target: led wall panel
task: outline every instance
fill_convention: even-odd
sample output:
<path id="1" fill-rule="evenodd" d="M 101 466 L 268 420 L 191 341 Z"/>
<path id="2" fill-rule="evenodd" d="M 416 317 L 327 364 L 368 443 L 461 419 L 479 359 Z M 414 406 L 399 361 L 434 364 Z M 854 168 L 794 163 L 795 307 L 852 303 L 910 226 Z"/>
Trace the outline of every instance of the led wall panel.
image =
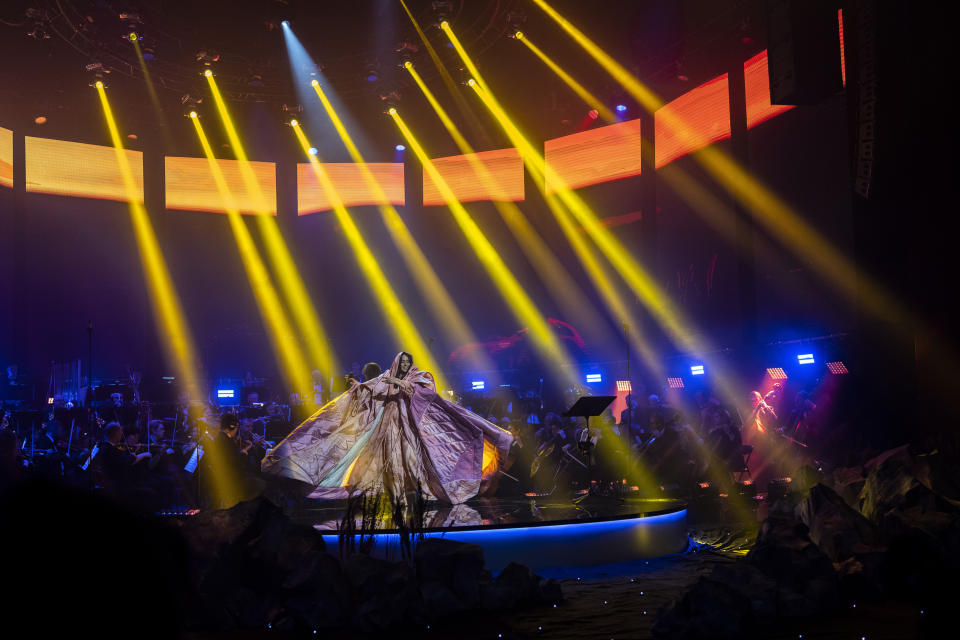
<path id="1" fill-rule="evenodd" d="M 696 151 L 710 144 L 729 138 L 731 134 L 728 86 L 728 76 L 724 74 L 686 93 L 657 110 L 654 115 L 655 123 L 655 166 L 659 168 L 681 157 Z"/>
<path id="2" fill-rule="evenodd" d="M 227 213 L 228 205 L 221 196 L 206 158 L 169 157 L 165 157 L 165 193 L 167 209 L 223 213 Z M 274 162 L 249 162 L 262 194 L 262 202 L 257 202 L 253 194 L 249 194 L 240 170 L 240 163 L 235 160 L 217 160 L 218 164 L 233 199 L 233 204 L 240 213 L 277 215 L 276 171 Z"/>
<path id="3" fill-rule="evenodd" d="M 486 171 L 477 171 L 470 157 L 464 155 L 436 158 L 431 160 L 441 176 L 449 186 L 457 200 L 461 202 L 484 201 L 524 201 L 524 173 L 523 164 L 519 151 L 514 148 L 477 152 L 471 156 L 482 164 Z M 439 189 L 425 170 L 423 180 L 423 202 L 425 206 L 444 205 L 445 201 Z"/>
<path id="4" fill-rule="evenodd" d="M 360 165 L 352 163 L 321 163 L 323 169 L 344 205 L 348 207 L 380 204 L 405 205 L 404 168 L 403 163 L 366 163 L 367 167 L 383 193 L 383 198 L 378 198 L 375 191 L 369 187 L 368 180 L 361 170 Z M 298 201 L 298 215 L 304 215 L 332 209 L 331 198 L 326 191 L 309 163 L 300 163 L 297 167 Z"/>
<path id="5" fill-rule="evenodd" d="M 31 192 L 122 201 L 129 200 L 114 147 L 110 147 L 42 138 L 25 137 L 25 153 L 26 191 Z M 136 187 L 138 201 L 143 202 L 143 171 L 142 152 L 127 150 L 126 153 Z"/>
<path id="6" fill-rule="evenodd" d="M 641 121 L 638 119 L 588 130 L 559 138 L 545 141 L 545 160 L 549 170 L 546 179 L 547 193 L 553 193 L 564 188 L 574 189 L 596 184 L 641 175 Z"/>
<path id="7" fill-rule="evenodd" d="M 0 127 L 0 186 L 13 187 L 13 132 L 7 129 Z"/>
<path id="8" fill-rule="evenodd" d="M 751 128 L 793 108 L 793 105 L 773 105 L 770 101 L 770 94 L 768 68 L 767 51 L 765 50 L 744 62 L 744 70 L 746 105 L 747 127 Z"/>

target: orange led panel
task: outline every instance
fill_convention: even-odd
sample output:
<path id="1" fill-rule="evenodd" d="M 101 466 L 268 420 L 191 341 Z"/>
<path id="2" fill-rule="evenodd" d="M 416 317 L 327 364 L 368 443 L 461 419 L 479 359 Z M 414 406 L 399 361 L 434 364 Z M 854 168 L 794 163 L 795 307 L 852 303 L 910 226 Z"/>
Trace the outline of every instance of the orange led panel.
<path id="1" fill-rule="evenodd" d="M 564 188 L 573 189 L 639 175 L 641 171 L 641 121 L 638 119 L 592 129 L 544 142 L 545 160 L 547 166 L 546 187 L 547 193 L 553 193 Z"/>
<path id="2" fill-rule="evenodd" d="M 122 176 L 115 149 L 111 147 L 42 138 L 25 137 L 25 153 L 26 191 L 30 192 L 121 201 L 128 201 L 128 195 Z M 141 152 L 126 150 L 126 154 L 136 187 L 138 201 L 143 202 L 143 164 Z"/>
<path id="3" fill-rule="evenodd" d="M 768 70 L 767 51 L 765 50 L 744 62 L 745 91 L 747 126 L 751 128 L 795 107 L 791 105 L 772 105 L 770 101 L 770 94 Z"/>
<path id="4" fill-rule="evenodd" d="M 165 193 L 167 209 L 221 213 L 227 213 L 228 205 L 221 196 L 207 158 L 169 157 L 165 157 Z M 277 214 L 276 195 L 276 170 L 274 162 L 249 162 L 262 195 L 262 202 L 258 202 L 254 194 L 249 193 L 241 173 L 239 161 L 221 159 L 217 161 L 233 200 L 233 205 L 241 214 Z"/>
<path id="5" fill-rule="evenodd" d="M 486 201 L 524 201 L 524 173 L 523 164 L 519 151 L 514 148 L 508 148 L 475 153 L 470 156 L 464 155 L 436 158 L 432 161 L 438 172 L 453 192 L 454 197 L 461 202 Z M 424 170 L 423 181 L 423 202 L 425 206 L 444 205 L 445 201 L 439 189 L 428 173 Z M 480 162 L 485 170 L 478 171 L 470 157 Z"/>
<path id="6" fill-rule="evenodd" d="M 13 131 L 0 127 L 0 186 L 13 187 Z"/>
<path id="7" fill-rule="evenodd" d="M 686 93 L 666 104 L 655 112 L 655 166 L 659 168 L 681 157 L 696 151 L 710 144 L 730 138 L 731 132 L 728 86 L 728 76 L 724 74 Z"/>
<path id="8" fill-rule="evenodd" d="M 371 189 L 360 165 L 352 163 L 320 163 L 341 201 L 346 207 L 383 204 L 400 205 L 405 204 L 404 167 L 403 163 L 369 163 L 365 165 L 383 193 L 383 198 L 378 198 L 375 190 Z M 309 163 L 300 163 L 297 167 L 298 201 L 298 215 L 301 216 L 332 209 L 331 199 Z"/>

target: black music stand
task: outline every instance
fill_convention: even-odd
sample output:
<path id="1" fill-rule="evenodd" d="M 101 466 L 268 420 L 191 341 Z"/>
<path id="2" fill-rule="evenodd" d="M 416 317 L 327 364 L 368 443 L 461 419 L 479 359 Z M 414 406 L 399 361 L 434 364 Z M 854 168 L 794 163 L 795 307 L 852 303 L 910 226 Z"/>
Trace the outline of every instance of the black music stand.
<path id="1" fill-rule="evenodd" d="M 590 450 L 593 446 L 590 440 L 590 429 L 589 418 L 600 415 L 615 400 L 617 396 L 583 396 L 568 410 L 563 415 L 567 417 L 584 417 L 586 425 L 586 445 L 584 449 L 587 455 L 588 480 L 589 484 L 588 493 L 575 499 L 575 503 L 585 506 L 602 502 L 623 502 L 620 498 L 598 494 L 594 486 L 592 475 L 593 466 L 591 460 Z"/>

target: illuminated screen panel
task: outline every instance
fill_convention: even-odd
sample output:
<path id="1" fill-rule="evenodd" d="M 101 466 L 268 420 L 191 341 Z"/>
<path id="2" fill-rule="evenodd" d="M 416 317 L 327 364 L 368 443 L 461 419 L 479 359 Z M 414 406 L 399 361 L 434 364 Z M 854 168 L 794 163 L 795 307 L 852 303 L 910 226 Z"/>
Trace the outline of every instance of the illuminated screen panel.
<path id="1" fill-rule="evenodd" d="M 546 189 L 549 194 L 564 188 L 573 189 L 640 175 L 641 171 L 641 121 L 637 119 L 585 131 L 551 140 L 545 141 L 545 164 L 552 170 L 547 172 Z"/>
<path id="2" fill-rule="evenodd" d="M 165 157 L 166 209 L 226 213 L 228 205 L 221 196 L 206 158 L 169 157 Z M 217 161 L 226 183 L 232 195 L 234 205 L 241 214 L 277 214 L 276 195 L 276 171 L 274 162 L 249 162 L 263 197 L 263 202 L 257 202 L 253 194 L 249 193 L 241 173 L 239 161 L 222 159 Z"/>
<path id="3" fill-rule="evenodd" d="M 724 74 L 694 89 L 666 104 L 655 112 L 655 166 L 659 168 L 683 156 L 696 151 L 710 144 L 729 138 L 731 133 L 728 86 L 728 77 Z"/>
<path id="4" fill-rule="evenodd" d="M 383 192 L 383 199 L 378 198 L 374 190 L 369 187 L 367 178 L 359 165 L 352 163 L 320 163 L 323 169 L 344 205 L 348 207 L 380 204 L 401 205 L 405 204 L 404 167 L 403 163 L 369 163 L 365 165 Z M 309 163 L 299 163 L 297 169 L 298 199 L 298 216 L 306 215 L 332 209 L 331 199 Z"/>
<path id="5" fill-rule="evenodd" d="M 768 70 L 767 51 L 764 50 L 744 63 L 744 70 L 747 126 L 751 128 L 795 107 L 791 105 L 773 105 L 770 101 L 770 94 Z"/>
<path id="6" fill-rule="evenodd" d="M 0 186 L 13 187 L 13 132 L 7 129 L 0 127 Z"/>
<path id="7" fill-rule="evenodd" d="M 121 201 L 128 201 L 128 196 L 114 147 L 110 147 L 42 138 L 25 137 L 25 150 L 26 191 L 40 193 Z M 137 200 L 143 202 L 143 165 L 141 152 L 127 150 L 126 153 L 137 191 Z"/>
<path id="8" fill-rule="evenodd" d="M 523 164 L 519 151 L 513 147 L 476 153 L 470 156 L 462 155 L 433 159 L 432 161 L 438 172 L 449 186 L 457 200 L 461 202 L 484 201 L 524 201 L 524 173 Z M 423 202 L 425 206 L 444 205 L 445 201 L 433 179 L 424 170 L 423 183 Z M 478 171 L 471 157 L 482 164 L 485 170 Z"/>

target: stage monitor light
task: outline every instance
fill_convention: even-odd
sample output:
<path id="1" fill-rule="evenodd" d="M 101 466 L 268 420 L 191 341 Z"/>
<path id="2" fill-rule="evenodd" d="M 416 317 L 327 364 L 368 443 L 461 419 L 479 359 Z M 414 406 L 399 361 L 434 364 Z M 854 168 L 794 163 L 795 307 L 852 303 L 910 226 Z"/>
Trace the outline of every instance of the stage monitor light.
<path id="1" fill-rule="evenodd" d="M 602 375 L 599 373 L 595 373 L 591 374 L 586 374 L 586 383 L 591 384 L 598 383 L 602 383 Z"/>
<path id="2" fill-rule="evenodd" d="M 626 112 L 627 110 L 627 106 L 623 104 L 617 104 L 615 108 L 617 112 L 622 113 Z"/>
<path id="3" fill-rule="evenodd" d="M 485 388 L 485 381 L 481 380 L 474 380 L 476 381 L 472 381 L 472 387 L 471 385 L 472 390 L 484 390 Z"/>
<path id="4" fill-rule="evenodd" d="M 767 368 L 766 372 L 772 380 L 784 380 L 788 378 L 788 376 L 783 368 L 779 367 L 774 367 L 772 368 Z"/>
<path id="5" fill-rule="evenodd" d="M 403 151 L 407 148 L 402 144 L 398 144 L 395 146 L 395 150 L 398 151 Z"/>
<path id="6" fill-rule="evenodd" d="M 617 380 L 616 383 L 618 392 L 632 392 L 632 386 L 631 381 L 627 380 Z"/>
<path id="7" fill-rule="evenodd" d="M 842 361 L 837 361 L 833 362 L 827 362 L 826 365 L 831 374 L 838 375 L 848 374 L 849 370 Z"/>
<path id="8" fill-rule="evenodd" d="M 801 365 L 811 364 L 815 363 L 814 355 L 809 353 L 807 354 L 798 354 L 797 357 L 798 363 Z"/>
<path id="9" fill-rule="evenodd" d="M 690 367 L 692 375 L 704 375 L 705 372 L 704 365 L 693 365 Z"/>
<path id="10" fill-rule="evenodd" d="M 668 383 L 668 387 L 672 389 L 684 389 L 684 384 L 683 379 L 679 377 L 668 377 L 667 379 Z"/>

